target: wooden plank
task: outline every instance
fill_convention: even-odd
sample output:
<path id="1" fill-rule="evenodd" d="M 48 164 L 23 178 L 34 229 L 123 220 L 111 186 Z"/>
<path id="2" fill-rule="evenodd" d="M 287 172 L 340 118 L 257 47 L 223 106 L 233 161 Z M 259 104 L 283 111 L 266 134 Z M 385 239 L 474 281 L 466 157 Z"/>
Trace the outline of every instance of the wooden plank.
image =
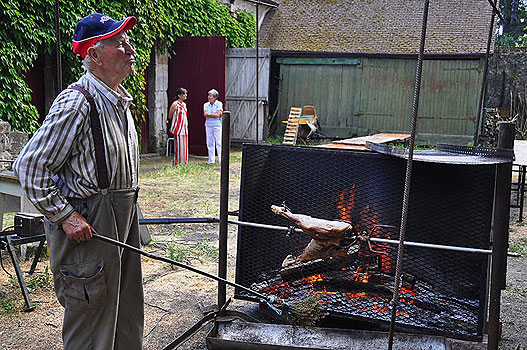
<path id="1" fill-rule="evenodd" d="M 360 137 L 357 137 L 333 142 L 338 144 L 357 145 L 364 145 L 368 142 L 379 143 L 386 143 L 396 141 L 402 141 L 406 140 L 410 138 L 410 134 L 404 134 L 382 133 L 373 135 Z"/>

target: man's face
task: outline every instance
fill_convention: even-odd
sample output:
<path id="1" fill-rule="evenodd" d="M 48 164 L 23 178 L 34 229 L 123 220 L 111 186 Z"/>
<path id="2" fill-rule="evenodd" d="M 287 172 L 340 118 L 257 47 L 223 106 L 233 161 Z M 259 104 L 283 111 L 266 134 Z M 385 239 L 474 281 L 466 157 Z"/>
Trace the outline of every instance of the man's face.
<path id="1" fill-rule="evenodd" d="M 99 56 L 102 63 L 101 67 L 105 74 L 123 79 L 129 74 L 135 72 L 134 64 L 135 62 L 135 56 L 134 58 L 135 51 L 129 42 L 126 32 L 121 32 L 112 37 L 107 40 L 105 47 L 99 50 Z"/>
<path id="2" fill-rule="evenodd" d="M 216 97 L 214 95 L 210 94 L 208 94 L 208 101 L 212 104 L 216 101 Z"/>

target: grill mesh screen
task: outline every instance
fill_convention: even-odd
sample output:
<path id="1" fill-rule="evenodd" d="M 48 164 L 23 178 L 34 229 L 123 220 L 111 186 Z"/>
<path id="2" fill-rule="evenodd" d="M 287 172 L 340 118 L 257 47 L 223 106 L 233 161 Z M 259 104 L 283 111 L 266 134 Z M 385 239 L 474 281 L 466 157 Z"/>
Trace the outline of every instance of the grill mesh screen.
<path id="1" fill-rule="evenodd" d="M 240 201 L 240 220 L 282 226 L 291 224 L 286 219 L 271 212 L 270 206 L 285 203 L 293 212 L 327 220 L 345 220 L 352 223 L 357 232 L 368 232 L 374 237 L 398 240 L 406 164 L 406 160 L 373 153 L 311 148 L 244 144 Z M 288 235 L 283 231 L 239 226 L 238 239 L 236 282 L 262 292 L 293 300 L 307 294 L 316 294 L 322 301 L 322 308 L 334 316 L 385 323 L 390 319 L 389 302 L 392 294 L 398 245 L 372 242 L 372 249 L 383 254 L 371 252 L 364 246 L 359 250 L 359 243 L 352 245 L 345 257 L 311 261 L 282 268 L 282 264 L 288 255 L 298 256 L 311 240 L 307 235 L 296 233 Z M 397 322 L 401 327 L 431 333 L 437 333 L 465 339 L 480 339 L 483 332 L 487 255 L 412 247 L 406 247 L 403 269 L 403 284 Z M 415 162 L 413 168 L 406 241 L 488 249 L 493 197 L 495 167 L 491 165 L 462 165 Z M 234 296 L 245 300 L 253 297 L 237 289 Z M 396 229 L 381 227 L 375 225 L 393 225 Z"/>

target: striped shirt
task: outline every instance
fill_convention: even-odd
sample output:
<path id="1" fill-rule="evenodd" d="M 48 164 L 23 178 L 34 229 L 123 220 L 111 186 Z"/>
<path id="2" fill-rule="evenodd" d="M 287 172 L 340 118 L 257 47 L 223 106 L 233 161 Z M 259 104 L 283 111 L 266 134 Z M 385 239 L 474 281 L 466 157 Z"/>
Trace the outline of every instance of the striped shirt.
<path id="1" fill-rule="evenodd" d="M 187 108 L 185 102 L 181 102 L 178 100 L 174 103 L 176 103 L 176 109 L 172 117 L 172 121 L 170 131 L 174 135 L 188 135 L 188 127 L 187 112 Z"/>
<path id="2" fill-rule="evenodd" d="M 95 159 L 95 149 L 90 124 L 90 105 L 81 92 L 66 88 L 56 98 L 42 125 L 25 146 L 16 160 L 13 167 L 28 198 L 40 212 L 47 216 L 53 222 L 60 222 L 73 212 L 73 207 L 68 203 L 67 198 L 87 198 L 99 192 Z M 137 186 L 139 156 L 138 147 L 138 139 L 133 118 L 129 109 L 132 99 L 129 93 L 120 85 L 118 94 L 95 76 L 88 72 L 74 84 L 82 86 L 92 94 L 100 118 L 110 185 L 110 189 L 128 188 Z"/>

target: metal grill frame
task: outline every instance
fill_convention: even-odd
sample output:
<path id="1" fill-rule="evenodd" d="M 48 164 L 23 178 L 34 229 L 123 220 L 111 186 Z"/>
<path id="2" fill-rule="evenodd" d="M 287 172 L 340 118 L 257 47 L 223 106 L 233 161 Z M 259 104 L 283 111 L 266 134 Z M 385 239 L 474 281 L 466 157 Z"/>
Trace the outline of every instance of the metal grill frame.
<path id="1" fill-rule="evenodd" d="M 312 171 L 331 171 L 331 167 L 325 168 L 324 160 L 332 158 L 345 159 L 357 158 L 366 165 L 364 176 L 372 176 L 370 171 L 378 171 L 374 179 L 387 178 L 397 184 L 393 200 L 390 214 L 380 219 L 382 224 L 394 224 L 393 220 L 399 220 L 402 191 L 404 160 L 370 152 L 362 152 L 316 148 L 278 146 L 273 145 L 243 145 L 242 177 L 240 193 L 240 220 L 245 221 L 284 225 L 283 219 L 264 213 L 256 218 L 251 214 L 250 202 L 261 201 L 270 193 L 267 188 L 255 189 L 255 182 L 249 178 L 255 167 L 260 178 L 257 182 L 265 184 L 281 184 L 285 186 L 292 181 L 283 179 L 297 175 L 302 170 L 296 168 L 303 162 L 301 166 L 305 171 L 306 163 L 314 162 L 307 168 Z M 474 166 L 458 164 L 416 163 L 413 188 L 414 192 L 410 205 L 409 222 L 409 239 L 421 242 L 450 244 L 485 249 L 489 249 L 490 214 L 483 224 L 478 218 L 479 241 L 470 245 L 462 239 L 455 243 L 435 240 L 431 238 L 411 236 L 416 226 L 414 215 L 427 199 L 419 197 L 419 193 L 428 189 L 421 181 L 423 174 L 432 177 L 437 170 L 444 168 L 447 175 L 454 176 L 461 168 L 470 173 L 481 174 L 486 179 L 486 183 L 479 183 L 478 187 L 491 185 L 494 181 L 494 165 L 490 164 Z M 236 269 L 236 282 L 247 286 L 254 282 L 254 278 L 247 278 L 247 266 L 260 272 L 276 268 L 276 261 L 280 262 L 282 258 L 270 257 L 264 261 L 255 262 L 250 251 L 247 255 L 247 232 L 255 232 L 250 228 L 240 228 L 238 234 L 238 249 Z M 470 335 L 457 335 L 461 338 L 479 340 L 482 335 L 485 310 L 484 306 L 486 289 L 486 278 L 487 260 L 485 256 L 479 256 L 476 277 L 473 270 L 467 273 L 478 282 L 477 287 L 469 282 L 466 288 L 479 297 L 479 303 L 477 332 Z M 493 194 L 488 190 L 483 189 L 486 198 L 478 198 L 476 211 L 492 212 Z M 327 219 L 335 219 L 335 213 L 327 210 L 310 212 L 296 206 L 296 212 Z M 437 259 L 444 258 L 451 260 L 463 255 L 463 253 L 441 253 L 431 252 L 433 264 L 437 264 Z M 415 259 L 416 251 L 426 254 L 427 250 L 421 247 L 415 250 L 408 248 L 407 253 L 406 264 L 408 270 L 408 261 Z M 265 232 L 266 237 L 271 240 L 260 242 L 264 247 L 259 250 L 278 245 L 273 240 L 273 233 Z M 289 168 L 271 169 L 274 163 L 278 166 L 288 163 L 274 158 L 288 157 L 291 162 Z M 471 190 L 475 188 L 465 188 L 465 184 L 453 183 L 450 192 Z M 236 289 L 235 297 L 239 299 L 256 300 Z M 259 151 L 266 154 L 266 164 L 257 164 Z M 475 202 L 468 198 L 462 208 L 470 208 Z M 414 276 L 424 274 L 418 267 L 412 266 Z M 260 209 L 270 211 L 266 204 L 279 204 L 275 198 L 271 203 L 265 203 Z M 445 193 L 445 201 L 452 200 L 454 193 Z M 474 223 L 464 222 L 460 230 L 465 230 Z M 324 174 L 323 178 L 330 183 L 332 174 Z M 323 190 L 323 186 L 315 185 L 315 191 Z M 398 236 L 394 231 L 390 238 L 394 239 Z M 432 216 L 434 222 L 442 218 Z M 366 181 L 368 186 L 372 186 L 371 181 Z M 310 239 L 305 239 L 302 244 L 306 244 Z M 384 222 L 387 216 L 391 222 Z M 428 333 L 438 333 L 429 329 Z M 439 182 L 445 187 L 444 180 Z M 372 188 L 373 192 L 380 190 Z M 316 181 L 321 178 L 315 176 Z M 258 190 L 265 192 L 258 194 Z M 255 256 L 262 252 L 255 252 Z M 433 257 L 438 257 L 435 262 Z M 447 208 L 447 212 L 453 209 Z M 286 190 L 283 195 L 287 196 Z"/>

